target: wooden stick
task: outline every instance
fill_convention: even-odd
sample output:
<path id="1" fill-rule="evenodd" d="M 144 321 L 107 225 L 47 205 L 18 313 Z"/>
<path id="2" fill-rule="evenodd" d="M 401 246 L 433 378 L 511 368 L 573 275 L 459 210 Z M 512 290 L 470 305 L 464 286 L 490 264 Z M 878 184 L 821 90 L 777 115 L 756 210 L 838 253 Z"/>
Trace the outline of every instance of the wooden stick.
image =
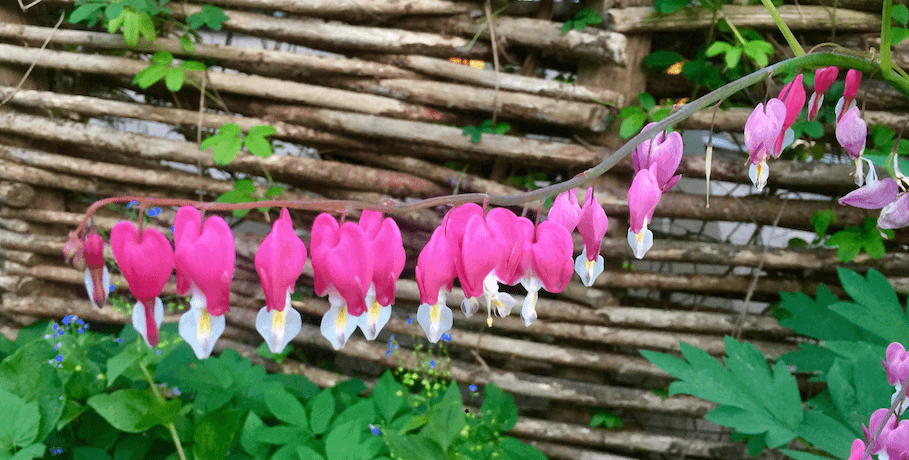
<path id="1" fill-rule="evenodd" d="M 156 159 L 164 159 L 191 164 L 200 164 L 204 167 L 218 167 L 259 175 L 263 168 L 271 172 L 275 179 L 291 183 L 304 182 L 314 182 L 335 187 L 339 184 L 403 196 L 430 196 L 444 194 L 444 190 L 432 183 L 409 175 L 349 164 L 291 156 L 274 155 L 265 160 L 251 155 L 240 155 L 227 166 L 217 165 L 209 152 L 199 150 L 197 144 L 125 132 L 113 129 L 70 122 L 64 122 L 18 113 L 5 112 L 0 114 L 0 130 L 44 139 L 90 146 Z M 41 185 L 55 186 L 52 180 Z M 25 180 L 13 176 L 12 180 Z M 0 176 L 4 173 L 0 167 Z"/>
<path id="2" fill-rule="evenodd" d="M 494 90 L 477 88 L 472 86 L 423 80 L 387 79 L 377 81 L 373 79 L 332 78 L 328 83 L 345 89 L 379 95 L 389 94 L 399 99 L 413 103 L 471 111 L 477 111 L 492 114 L 496 95 Z M 601 132 L 606 129 L 609 110 L 604 105 L 562 100 L 552 98 L 509 91 L 498 91 L 498 112 L 503 118 L 511 118 L 539 124 L 543 123 Z"/>
<path id="3" fill-rule="evenodd" d="M 350 51 L 407 54 L 419 54 L 447 58 L 452 56 L 473 57 L 481 58 L 489 55 L 490 51 L 487 45 L 476 42 L 471 48 L 469 40 L 458 37 L 447 37 L 433 33 L 414 32 L 397 29 L 357 26 L 306 18 L 295 19 L 277 18 L 267 15 L 243 12 L 236 10 L 223 10 L 229 19 L 222 24 L 224 28 L 255 36 L 265 37 L 327 51 L 346 52 Z M 200 6 L 184 4 L 182 8 L 175 5 L 173 9 L 176 17 L 183 18 L 202 11 Z"/>
<path id="4" fill-rule="evenodd" d="M 206 83 L 209 88 L 230 93 L 288 101 L 318 106 L 357 111 L 377 115 L 383 115 L 413 120 L 439 121 L 440 112 L 406 103 L 389 98 L 251 75 L 232 74 L 220 72 L 208 72 Z M 0 62 L 15 64 L 30 64 L 34 62 L 41 67 L 131 78 L 149 65 L 146 61 L 117 57 L 46 50 L 37 60 L 32 51 L 23 47 L 0 44 Z M 191 82 L 200 82 L 200 78 L 193 72 L 186 72 L 186 79 Z"/>
<path id="5" fill-rule="evenodd" d="M 178 40 L 159 37 L 153 43 L 140 38 L 135 47 L 128 46 L 122 36 L 105 33 L 71 30 L 57 30 L 51 39 L 51 43 L 88 47 L 96 49 L 132 49 L 145 52 L 167 51 L 176 56 L 192 59 L 215 59 L 229 68 L 238 63 L 258 74 L 288 77 L 310 77 L 320 75 L 344 75 L 381 78 L 419 78 L 417 73 L 385 64 L 353 58 L 318 56 L 285 51 L 258 49 L 236 46 L 196 44 L 192 53 L 187 53 Z M 26 41 L 34 46 L 43 42 L 50 33 L 50 28 L 8 23 L 0 23 L 0 37 L 9 39 Z"/>
<path id="6" fill-rule="evenodd" d="M 291 0 L 215 0 L 208 3 L 217 5 L 252 9 L 277 10 L 304 15 L 323 18 L 335 18 L 346 22 L 367 20 L 374 21 L 378 18 L 384 18 L 398 16 L 423 15 L 444 15 L 466 13 L 472 8 L 471 4 L 439 0 L 380 0 L 339 2 L 332 0 L 310 0 L 306 2 L 302 2 Z"/>
<path id="7" fill-rule="evenodd" d="M 0 205 L 18 208 L 26 207 L 34 199 L 35 193 L 34 189 L 30 186 L 24 183 L 5 181 L 0 181 Z"/>
<path id="8" fill-rule="evenodd" d="M 499 74 L 499 87 L 504 90 L 523 92 L 562 99 L 581 101 L 587 102 L 591 101 L 605 103 L 609 105 L 624 106 L 624 101 L 622 95 L 610 90 L 576 85 L 569 85 L 556 81 L 511 74 Z M 383 56 L 379 55 L 372 58 L 383 62 L 410 69 L 428 75 L 491 88 L 495 87 L 495 78 L 491 73 L 471 66 L 453 63 L 446 60 L 416 55 L 399 55 Z"/>
<path id="9" fill-rule="evenodd" d="M 708 28 L 713 22 L 714 13 L 706 8 L 685 8 L 670 14 L 658 14 L 650 7 L 629 7 L 608 9 L 606 20 L 614 31 L 625 33 L 660 32 L 673 32 Z M 825 30 L 835 27 L 837 31 L 872 31 L 880 29 L 880 15 L 837 8 L 835 20 L 826 7 L 811 5 L 784 5 L 776 8 L 790 29 L 798 31 Z M 776 23 L 764 7 L 747 5 L 724 5 L 721 10 L 728 21 L 739 27 L 766 29 L 777 29 Z"/>

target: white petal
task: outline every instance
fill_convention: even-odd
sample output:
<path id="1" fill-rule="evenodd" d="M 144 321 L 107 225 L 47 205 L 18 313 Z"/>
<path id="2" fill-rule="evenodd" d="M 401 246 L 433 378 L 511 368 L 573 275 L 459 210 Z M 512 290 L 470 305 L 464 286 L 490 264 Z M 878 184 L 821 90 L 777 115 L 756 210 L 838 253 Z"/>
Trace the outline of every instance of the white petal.
<path id="1" fill-rule="evenodd" d="M 590 287 L 592 286 L 595 280 L 604 270 L 604 259 L 600 254 L 595 261 L 589 261 L 586 256 L 586 248 L 584 248 L 581 255 L 578 256 L 575 260 L 575 271 L 579 276 L 585 286 Z"/>
<path id="2" fill-rule="evenodd" d="M 443 334 L 452 328 L 453 320 L 452 310 L 443 303 L 438 303 L 431 306 L 427 304 L 421 304 L 418 310 L 417 317 L 418 321 L 423 328 L 429 341 L 433 343 L 437 343 Z"/>
<path id="3" fill-rule="evenodd" d="M 653 241 L 653 235 L 651 231 L 644 226 L 640 233 L 635 234 L 629 228 L 628 235 L 628 242 L 633 251 L 634 256 L 638 259 L 642 259 L 646 253 L 652 247 Z"/>
<path id="4" fill-rule="evenodd" d="M 91 275 L 90 269 L 86 268 L 84 275 L 85 275 L 84 282 L 89 299 L 92 304 L 100 308 L 100 306 L 95 302 L 93 294 L 94 290 L 94 281 Z M 105 264 L 102 268 L 102 278 L 104 298 L 106 301 L 111 283 L 110 280 L 110 272 Z"/>
<path id="5" fill-rule="evenodd" d="M 537 315 L 535 308 L 538 296 L 538 291 L 529 291 L 525 297 L 522 308 L 521 315 L 527 328 L 537 319 Z"/>
<path id="6" fill-rule="evenodd" d="M 268 312 L 265 306 L 258 312 L 256 320 L 256 329 L 263 337 L 268 345 L 271 352 L 277 354 L 282 352 L 290 341 L 298 334 L 302 326 L 302 319 L 300 314 L 293 307 L 286 305 L 283 312 L 275 310 Z"/>
<path id="7" fill-rule="evenodd" d="M 346 343 L 357 327 L 357 321 L 355 317 L 351 316 L 345 306 L 334 306 L 327 311 L 323 317 L 320 328 L 322 334 L 332 345 L 336 350 L 340 350 Z"/>
<path id="8" fill-rule="evenodd" d="M 780 151 L 776 153 L 775 157 L 778 158 L 782 151 L 789 147 L 793 143 L 795 139 L 795 134 L 793 129 L 789 128 L 785 132 L 783 141 L 781 145 Z"/>
<path id="9" fill-rule="evenodd" d="M 769 167 L 766 162 L 761 162 L 760 164 L 756 165 L 752 163 L 749 168 L 749 176 L 757 190 L 761 192 L 766 185 L 769 175 Z"/>
<path id="10" fill-rule="evenodd" d="M 479 310 L 479 300 L 476 298 L 464 298 L 461 303 L 461 309 L 464 314 L 466 318 L 469 318 Z"/>
<path id="11" fill-rule="evenodd" d="M 839 120 L 840 114 L 843 111 L 844 99 L 845 98 L 839 98 L 835 107 L 835 111 L 836 119 Z"/>
<path id="12" fill-rule="evenodd" d="M 145 307 L 141 302 L 137 302 L 133 307 L 132 320 L 134 327 L 150 348 L 154 348 L 150 343 L 148 339 L 148 329 L 145 317 Z M 153 316 L 156 324 L 156 328 L 160 331 L 160 326 L 163 320 L 163 303 L 160 298 L 156 298 Z"/>
<path id="13" fill-rule="evenodd" d="M 180 335 L 191 347 L 198 358 L 203 359 L 207 358 L 211 353 L 217 340 L 224 331 L 225 327 L 225 319 L 223 315 L 219 316 L 210 315 L 204 308 L 192 308 L 182 315 L 179 324 L 179 331 Z M 190 304 L 193 305 L 193 299 Z"/>
<path id="14" fill-rule="evenodd" d="M 383 306 L 373 301 L 370 308 L 359 317 L 357 324 L 367 339 L 371 341 L 376 339 L 377 335 L 383 328 L 390 318 L 392 309 L 391 306 Z"/>
<path id="15" fill-rule="evenodd" d="M 861 157 L 855 160 L 856 168 L 855 177 L 854 181 L 857 186 L 861 187 L 864 183 L 865 176 L 864 175 L 864 164 Z M 873 170 L 873 164 L 872 167 Z"/>
<path id="16" fill-rule="evenodd" d="M 505 317 L 510 314 L 516 302 L 512 295 L 506 293 L 497 293 L 490 298 L 491 302 L 496 308 L 496 312 L 499 317 Z"/>

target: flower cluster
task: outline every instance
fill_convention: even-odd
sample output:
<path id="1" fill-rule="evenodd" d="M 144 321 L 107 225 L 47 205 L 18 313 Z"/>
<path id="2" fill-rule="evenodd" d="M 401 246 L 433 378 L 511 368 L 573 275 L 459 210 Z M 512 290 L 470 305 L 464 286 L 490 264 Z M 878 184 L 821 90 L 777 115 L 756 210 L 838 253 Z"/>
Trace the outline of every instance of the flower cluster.
<path id="1" fill-rule="evenodd" d="M 864 439 L 855 439 L 852 444 L 849 460 L 863 460 L 863 455 L 867 449 L 871 455 L 878 455 L 879 459 L 902 460 L 909 459 L 909 420 L 904 420 L 897 422 L 897 416 L 903 413 L 908 405 L 903 398 L 903 403 L 897 406 L 895 415 L 887 408 L 878 409 L 871 415 L 868 426 L 862 425 Z M 886 359 L 882 362 L 887 374 L 888 382 L 896 388 L 891 403 L 895 403 L 902 393 L 905 399 L 906 390 L 903 385 L 909 375 L 909 355 L 901 343 L 895 342 L 889 345 L 886 352 Z M 871 449 L 867 448 L 870 443 Z"/>

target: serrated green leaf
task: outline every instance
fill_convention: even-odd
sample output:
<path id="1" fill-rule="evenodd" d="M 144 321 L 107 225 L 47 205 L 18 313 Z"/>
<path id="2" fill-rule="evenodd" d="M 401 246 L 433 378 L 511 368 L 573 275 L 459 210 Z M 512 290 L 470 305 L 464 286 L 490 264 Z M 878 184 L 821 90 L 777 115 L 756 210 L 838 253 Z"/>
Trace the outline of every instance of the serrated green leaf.
<path id="1" fill-rule="evenodd" d="M 803 421 L 798 430 L 798 435 L 815 446 L 831 454 L 837 458 L 849 458 L 851 442 L 862 434 L 846 426 L 841 422 L 827 415 L 809 410 L 805 415 Z"/>
<path id="2" fill-rule="evenodd" d="M 728 42 L 722 41 L 718 41 L 713 43 L 709 46 L 705 52 L 705 55 L 709 57 L 713 57 L 726 52 L 733 48 Z"/>
<path id="3" fill-rule="evenodd" d="M 175 92 L 179 91 L 182 87 L 185 79 L 185 75 L 182 69 L 178 68 L 169 68 L 165 76 L 165 83 L 167 87 L 170 91 Z"/>
<path id="4" fill-rule="evenodd" d="M 777 316 L 781 326 L 794 330 L 798 334 L 822 340 L 837 340 L 860 341 L 865 337 L 865 332 L 828 307 L 841 301 L 825 286 L 821 284 L 817 289 L 816 300 L 803 293 L 780 292 L 781 301 L 777 308 L 787 313 L 788 317 Z"/>
<path id="5" fill-rule="evenodd" d="M 841 315 L 857 326 L 882 339 L 887 342 L 899 342 L 909 335 L 909 323 L 892 287 L 885 277 L 875 269 L 869 269 L 867 278 L 853 271 L 840 268 L 838 272 L 843 287 L 856 303 L 842 302 L 829 306 L 832 310 Z"/>

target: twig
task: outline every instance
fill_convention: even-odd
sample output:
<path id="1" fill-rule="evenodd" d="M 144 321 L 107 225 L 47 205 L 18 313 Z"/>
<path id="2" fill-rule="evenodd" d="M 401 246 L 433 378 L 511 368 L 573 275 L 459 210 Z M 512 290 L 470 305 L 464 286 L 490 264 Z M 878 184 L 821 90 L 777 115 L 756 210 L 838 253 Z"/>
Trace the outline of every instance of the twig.
<path id="1" fill-rule="evenodd" d="M 45 49 L 53 37 L 56 31 L 61 25 L 65 17 L 65 12 L 61 12 L 60 18 L 47 38 L 40 49 L 34 60 L 31 64 L 22 78 L 12 92 L 4 99 L 0 102 L 0 106 L 4 105 L 18 92 L 33 70 Z M 29 7 L 40 2 L 40 0 L 36 0 Z M 20 1 L 20 6 L 22 5 L 21 0 Z"/>
<path id="2" fill-rule="evenodd" d="M 483 359 L 478 353 L 476 350 L 471 349 L 470 352 L 472 355 L 477 361 L 483 369 L 483 370 L 487 372 L 491 372 L 491 369 L 489 365 Z"/>
<path id="3" fill-rule="evenodd" d="M 35 6 L 41 2 L 43 0 L 35 0 L 31 3 L 27 5 L 23 4 L 23 0 L 17 0 L 19 5 L 23 12 L 24 12 L 31 8 L 31 7 Z"/>
<path id="4" fill-rule="evenodd" d="M 493 57 L 495 76 L 494 82 L 493 109 L 491 120 L 492 120 L 492 126 L 495 127 L 498 107 L 499 83 L 499 78 L 500 66 L 498 56 L 498 50 L 494 21 L 492 16 L 490 0 L 486 0 L 484 8 L 490 32 L 491 45 L 493 53 Z"/>

